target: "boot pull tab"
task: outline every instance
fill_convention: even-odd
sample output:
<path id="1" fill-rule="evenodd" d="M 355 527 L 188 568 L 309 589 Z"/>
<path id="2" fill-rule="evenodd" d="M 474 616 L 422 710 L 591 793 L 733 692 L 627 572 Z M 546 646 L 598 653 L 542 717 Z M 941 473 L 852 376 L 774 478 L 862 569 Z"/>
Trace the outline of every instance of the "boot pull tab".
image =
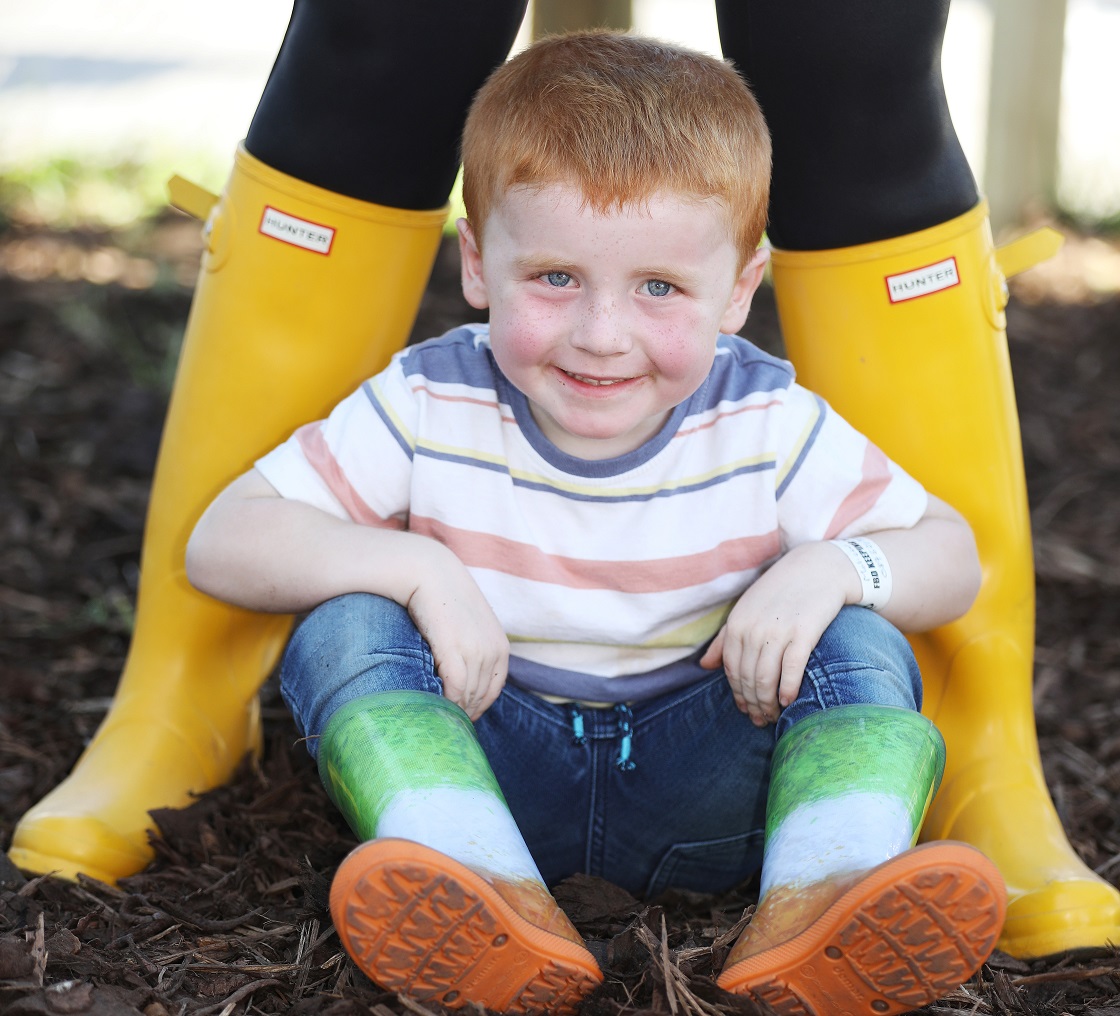
<path id="1" fill-rule="evenodd" d="M 205 222 L 214 206 L 219 201 L 218 196 L 199 185 L 176 174 L 169 179 L 167 186 L 171 205 L 191 216 Z"/>
<path id="2" fill-rule="evenodd" d="M 220 203 L 220 197 L 201 186 L 176 174 L 167 181 L 169 199 L 172 206 L 203 222 L 202 237 L 206 248 L 202 266 L 209 271 L 216 271 L 224 265 L 229 255 L 229 242 L 227 238 L 226 219 L 232 211 Z"/>
<path id="3" fill-rule="evenodd" d="M 986 307 L 990 320 L 1001 330 L 1007 326 L 1003 313 L 1009 301 L 1007 279 L 1031 268 L 1055 255 L 1064 242 L 1063 234 L 1050 227 L 1042 227 L 996 248 L 993 253 L 990 271 L 991 279 L 991 294 L 994 304 Z"/>
<path id="4" fill-rule="evenodd" d="M 1054 256 L 1064 243 L 1064 238 L 1060 232 L 1050 227 L 1042 227 L 996 248 L 996 260 L 1003 275 L 1008 279 Z"/>
<path id="5" fill-rule="evenodd" d="M 1042 227 L 995 248 L 995 260 L 999 275 L 998 281 L 1000 294 L 999 306 L 1000 312 L 1008 304 L 1009 294 L 1006 280 L 1031 268 L 1055 255 L 1064 243 L 1064 238 L 1061 233 L 1050 227 Z"/>

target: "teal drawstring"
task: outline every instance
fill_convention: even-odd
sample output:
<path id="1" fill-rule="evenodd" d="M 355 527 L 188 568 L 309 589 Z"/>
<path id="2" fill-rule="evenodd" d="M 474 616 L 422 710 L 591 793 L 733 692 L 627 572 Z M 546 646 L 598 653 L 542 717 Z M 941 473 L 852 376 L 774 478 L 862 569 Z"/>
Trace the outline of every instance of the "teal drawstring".
<path id="1" fill-rule="evenodd" d="M 586 738 L 584 730 L 584 719 L 582 713 L 578 707 L 574 704 L 570 706 L 570 714 L 573 733 L 573 745 L 582 746 L 586 744 Z"/>
<path id="2" fill-rule="evenodd" d="M 632 712 L 626 704 L 620 704 L 613 707 L 617 717 L 618 731 L 620 736 L 619 751 L 614 764 L 621 771 L 630 771 L 636 768 L 636 764 L 631 758 L 633 737 Z M 569 704 L 569 714 L 573 736 L 573 745 L 582 746 L 587 744 L 583 714 L 577 705 Z"/>
<path id="3" fill-rule="evenodd" d="M 618 728 L 621 736 L 620 740 L 619 753 L 615 761 L 615 766 L 622 771 L 630 771 L 636 768 L 636 764 L 631 758 L 633 732 L 632 723 L 633 717 L 630 709 L 625 703 L 620 703 L 613 708 L 618 717 Z"/>

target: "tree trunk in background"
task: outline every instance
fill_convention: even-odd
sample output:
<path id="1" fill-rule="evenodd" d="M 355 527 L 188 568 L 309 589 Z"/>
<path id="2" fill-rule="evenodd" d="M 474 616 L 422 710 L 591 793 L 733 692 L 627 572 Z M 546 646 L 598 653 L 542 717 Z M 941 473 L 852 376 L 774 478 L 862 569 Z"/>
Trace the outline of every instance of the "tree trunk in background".
<path id="1" fill-rule="evenodd" d="M 621 30 L 628 30 L 632 25 L 631 0 L 534 0 L 532 14 L 532 35 L 535 40 L 544 35 L 592 27 L 602 27 Z"/>
<path id="2" fill-rule="evenodd" d="M 990 204 L 993 228 L 996 233 L 1023 224 L 1039 212 L 1055 208 L 1058 161 L 1059 120 L 1066 0 L 995 0 L 989 111 L 987 133 L 984 188 Z"/>

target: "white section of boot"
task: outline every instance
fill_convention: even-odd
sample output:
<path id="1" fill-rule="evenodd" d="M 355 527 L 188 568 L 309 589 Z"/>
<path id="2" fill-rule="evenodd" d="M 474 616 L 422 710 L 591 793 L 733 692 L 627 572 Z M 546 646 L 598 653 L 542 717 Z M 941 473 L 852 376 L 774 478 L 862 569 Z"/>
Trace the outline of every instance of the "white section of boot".
<path id="1" fill-rule="evenodd" d="M 766 841 L 759 896 L 764 896 L 771 887 L 791 885 L 804 886 L 821 881 L 833 875 L 870 869 L 911 847 L 914 834 L 906 802 L 899 798 L 881 794 L 853 793 L 803 805 L 793 810 Z"/>
<path id="2" fill-rule="evenodd" d="M 494 875 L 511 881 L 528 879 L 544 883 L 521 834 L 506 805 L 492 794 L 481 791 L 450 788 L 401 791 L 392 798 L 382 812 L 376 831 L 377 838 L 396 837 L 421 843 L 453 858 L 484 876 Z"/>

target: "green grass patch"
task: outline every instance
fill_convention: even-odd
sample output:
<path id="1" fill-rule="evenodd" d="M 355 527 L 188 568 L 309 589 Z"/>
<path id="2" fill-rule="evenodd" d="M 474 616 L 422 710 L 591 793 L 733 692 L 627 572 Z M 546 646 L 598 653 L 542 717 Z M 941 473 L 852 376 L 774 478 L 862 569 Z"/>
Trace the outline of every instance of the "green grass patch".
<path id="1" fill-rule="evenodd" d="M 233 159 L 223 160 L 211 155 L 169 153 L 146 159 L 136 158 L 100 162 L 66 156 L 0 169 L 0 222 L 45 226 L 52 229 L 94 228 L 121 229 L 157 216 L 168 208 L 167 181 L 175 173 L 216 193 L 224 187 Z M 457 178 L 450 198 L 451 212 L 445 229 L 454 235 L 456 219 L 464 215 L 461 192 L 461 178 Z"/>
<path id="2" fill-rule="evenodd" d="M 221 190 L 230 165 L 203 155 L 169 155 L 149 159 L 100 162 L 64 156 L 38 162 L 7 167 L 0 174 L 0 215 L 8 222 L 49 227 L 53 229 L 90 228 L 122 228 L 153 217 L 168 208 L 167 181 L 176 172 L 212 190 Z"/>

